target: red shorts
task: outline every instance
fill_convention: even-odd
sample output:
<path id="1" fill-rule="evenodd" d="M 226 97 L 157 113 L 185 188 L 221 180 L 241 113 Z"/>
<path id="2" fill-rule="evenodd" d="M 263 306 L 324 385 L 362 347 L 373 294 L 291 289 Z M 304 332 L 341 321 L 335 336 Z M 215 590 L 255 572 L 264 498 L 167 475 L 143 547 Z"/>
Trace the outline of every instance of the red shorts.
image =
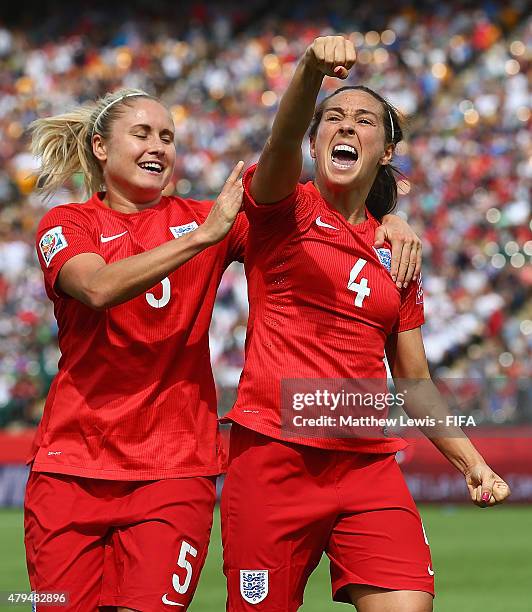
<path id="1" fill-rule="evenodd" d="M 306 582 L 325 551 L 330 560 L 333 600 L 350 602 L 344 587 L 351 584 L 361 584 L 396 590 L 419 590 L 434 594 L 434 583 L 430 552 L 419 515 L 394 455 L 376 455 L 326 450 L 281 442 L 233 424 L 231 435 L 229 467 L 222 494 L 222 534 L 224 545 L 224 570 L 228 584 L 228 611 L 293 612 L 301 606 Z"/>
<path id="2" fill-rule="evenodd" d="M 32 589 L 36 591 L 58 591 L 68 593 L 69 605 L 60 607 L 46 606 L 43 610 L 94 612 L 100 607 L 121 606 L 145 612 L 173 609 L 172 603 L 184 611 L 191 601 L 207 552 L 215 500 L 215 478 L 198 477 L 137 482 L 108 481 L 56 474 L 32 472 L 27 485 L 25 505 L 25 540 L 28 571 Z"/>

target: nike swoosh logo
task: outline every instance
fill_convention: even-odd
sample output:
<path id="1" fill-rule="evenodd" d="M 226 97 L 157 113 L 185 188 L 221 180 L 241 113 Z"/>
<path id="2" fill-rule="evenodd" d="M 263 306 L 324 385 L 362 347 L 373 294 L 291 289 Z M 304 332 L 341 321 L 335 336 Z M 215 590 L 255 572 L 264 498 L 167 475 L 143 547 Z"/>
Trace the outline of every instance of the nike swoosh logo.
<path id="1" fill-rule="evenodd" d="M 184 604 L 181 604 L 168 599 L 167 594 L 165 593 L 162 598 L 162 602 L 167 605 L 185 607 Z"/>
<path id="2" fill-rule="evenodd" d="M 104 243 L 109 242 L 118 238 L 128 233 L 127 230 L 117 235 L 116 235 L 105 237 L 104 237 L 102 233 L 100 238 L 102 243 Z"/>
<path id="3" fill-rule="evenodd" d="M 428 565 L 427 568 L 428 574 L 431 576 L 433 576 L 435 572 L 431 569 L 430 565 Z"/>
<path id="4" fill-rule="evenodd" d="M 316 223 L 318 226 L 327 228 L 339 231 L 339 228 L 337 228 L 321 220 L 321 216 L 320 215 L 317 219 L 316 217 Z"/>

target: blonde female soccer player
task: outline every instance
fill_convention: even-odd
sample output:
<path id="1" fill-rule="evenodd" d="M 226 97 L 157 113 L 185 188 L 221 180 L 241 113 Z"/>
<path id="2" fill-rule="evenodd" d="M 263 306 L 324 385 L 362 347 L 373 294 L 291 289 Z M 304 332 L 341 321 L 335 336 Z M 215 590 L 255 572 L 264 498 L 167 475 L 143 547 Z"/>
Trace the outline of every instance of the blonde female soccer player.
<path id="1" fill-rule="evenodd" d="M 25 516 L 27 561 L 32 590 L 67 592 L 70 610 L 96 611 L 99 605 L 146 611 L 189 605 L 207 550 L 215 498 L 215 479 L 223 467 L 217 423 L 215 391 L 209 361 L 208 330 L 217 287 L 224 269 L 233 259 L 241 259 L 248 224 L 241 214 L 240 162 L 234 169 L 215 203 L 161 196 L 175 166 L 174 126 L 170 113 L 158 100 L 139 90 L 121 90 L 65 115 L 38 120 L 33 127 L 33 152 L 42 158 L 41 186 L 51 192 L 75 172 L 82 171 L 92 196 L 88 201 L 57 206 L 44 216 L 37 231 L 37 251 L 59 327 L 59 344 L 62 354 L 57 375 L 50 390 L 36 439 L 26 497 Z"/>

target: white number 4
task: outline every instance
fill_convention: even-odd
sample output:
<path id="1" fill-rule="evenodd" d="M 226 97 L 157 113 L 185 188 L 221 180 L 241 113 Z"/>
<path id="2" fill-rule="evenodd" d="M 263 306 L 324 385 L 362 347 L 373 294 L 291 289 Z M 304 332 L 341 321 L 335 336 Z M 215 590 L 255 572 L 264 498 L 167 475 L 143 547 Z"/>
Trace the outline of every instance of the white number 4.
<path id="1" fill-rule="evenodd" d="M 181 547 L 177 563 L 177 565 L 185 569 L 186 571 L 186 576 L 182 585 L 177 574 L 173 574 L 172 581 L 173 586 L 177 593 L 183 594 L 188 590 L 192 576 L 192 567 L 190 561 L 186 558 L 188 553 L 192 557 L 196 557 L 198 553 L 196 549 L 186 541 L 183 541 Z"/>
<path id="2" fill-rule="evenodd" d="M 362 307 L 363 305 L 364 298 L 370 295 L 371 290 L 368 286 L 368 282 L 366 278 L 361 278 L 359 282 L 355 281 L 367 262 L 365 259 L 359 258 L 351 270 L 349 280 L 347 284 L 347 288 L 352 291 L 356 292 L 355 305 L 357 307 Z"/>

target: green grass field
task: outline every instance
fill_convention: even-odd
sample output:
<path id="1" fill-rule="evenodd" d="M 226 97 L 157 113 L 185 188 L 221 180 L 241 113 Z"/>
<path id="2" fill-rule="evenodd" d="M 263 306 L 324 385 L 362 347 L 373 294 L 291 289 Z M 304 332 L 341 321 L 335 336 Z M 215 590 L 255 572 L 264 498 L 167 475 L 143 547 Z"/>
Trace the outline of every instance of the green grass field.
<path id="1" fill-rule="evenodd" d="M 434 608 L 435 612 L 532 612 L 532 509 L 528 507 L 502 507 L 483 511 L 472 506 L 454 507 L 422 506 L 420 510 L 425 524 L 431 546 L 436 579 L 437 595 Z M 0 510 L 0 591 L 28 590 L 25 568 L 22 535 L 22 513 L 18 510 Z M 191 612 L 223 612 L 225 608 L 225 588 L 221 568 L 221 552 L 218 515 L 217 514 L 210 551 L 198 588 Z M 351 609 L 344 605 L 331 603 L 327 561 L 325 558 L 310 580 L 305 595 L 305 603 L 300 612 L 331 612 Z M 25 610 L 26 606 L 0 606 L 0 612 Z"/>

